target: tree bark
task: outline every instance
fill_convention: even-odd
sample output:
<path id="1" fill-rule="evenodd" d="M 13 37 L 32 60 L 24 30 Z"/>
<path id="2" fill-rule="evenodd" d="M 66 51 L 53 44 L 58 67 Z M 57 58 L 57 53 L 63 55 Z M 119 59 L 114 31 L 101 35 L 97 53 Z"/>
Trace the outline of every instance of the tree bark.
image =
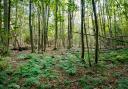
<path id="1" fill-rule="evenodd" d="M 55 45 L 54 49 L 56 50 L 57 48 L 58 36 L 58 14 L 57 16 L 58 8 L 58 0 L 56 0 L 55 3 L 56 3 L 55 8 Z"/>
<path id="2" fill-rule="evenodd" d="M 85 17 L 84 12 L 84 7 L 85 3 L 84 5 L 85 1 L 83 0 L 81 0 L 81 58 L 84 59 L 84 51 L 85 53 L 84 47 L 85 49 L 84 42 L 84 15 Z"/>
<path id="3" fill-rule="evenodd" d="M 32 24 L 32 15 L 31 17 L 32 11 L 32 0 L 30 0 L 29 3 L 29 23 L 30 35 L 31 47 L 31 51 L 33 54 L 34 50 L 33 37 Z"/>
<path id="4" fill-rule="evenodd" d="M 92 0 L 93 11 L 95 20 L 95 38 L 96 42 L 95 47 L 95 61 L 96 65 L 98 62 L 98 58 L 99 52 L 98 54 L 99 50 L 99 46 L 98 37 L 99 33 L 98 35 L 99 30 L 97 16 L 97 14 L 95 2 L 96 1 Z"/>
<path id="5" fill-rule="evenodd" d="M 4 30 L 5 36 L 4 35 L 5 39 L 4 37 L 4 43 L 5 47 L 4 48 L 4 52 L 8 53 L 8 47 L 9 49 L 8 45 L 9 47 L 8 42 L 9 37 L 8 32 L 9 34 L 8 25 L 8 11 L 9 13 L 8 6 L 8 0 L 4 0 L 4 26 L 5 32 Z"/>

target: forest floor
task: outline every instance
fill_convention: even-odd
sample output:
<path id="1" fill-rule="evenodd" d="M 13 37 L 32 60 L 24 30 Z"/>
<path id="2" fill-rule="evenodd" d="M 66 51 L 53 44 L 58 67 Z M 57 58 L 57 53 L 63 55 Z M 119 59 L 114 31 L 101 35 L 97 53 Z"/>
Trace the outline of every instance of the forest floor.
<path id="1" fill-rule="evenodd" d="M 79 51 L 65 50 L 56 50 L 58 51 L 48 50 L 46 53 L 42 54 L 30 53 L 30 51 L 29 50 L 25 51 L 13 51 L 9 57 L 1 58 L 0 59 L 0 71 L 1 69 L 0 76 L 0 89 L 128 89 L 128 50 L 126 49 L 121 49 L 123 50 L 110 51 L 103 53 L 100 54 L 100 59 L 98 65 L 94 64 L 93 52 L 90 56 L 92 63 L 92 67 L 88 67 L 87 53 L 85 53 L 85 59 L 86 63 L 82 63 L 80 57 L 80 53 Z"/>

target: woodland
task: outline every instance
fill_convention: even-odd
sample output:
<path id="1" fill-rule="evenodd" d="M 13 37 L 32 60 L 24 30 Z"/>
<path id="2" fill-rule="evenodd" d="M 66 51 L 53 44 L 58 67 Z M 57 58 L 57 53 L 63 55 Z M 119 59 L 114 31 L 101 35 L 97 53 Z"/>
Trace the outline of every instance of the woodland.
<path id="1" fill-rule="evenodd" d="M 128 89 L 128 0 L 0 0 L 0 89 Z"/>

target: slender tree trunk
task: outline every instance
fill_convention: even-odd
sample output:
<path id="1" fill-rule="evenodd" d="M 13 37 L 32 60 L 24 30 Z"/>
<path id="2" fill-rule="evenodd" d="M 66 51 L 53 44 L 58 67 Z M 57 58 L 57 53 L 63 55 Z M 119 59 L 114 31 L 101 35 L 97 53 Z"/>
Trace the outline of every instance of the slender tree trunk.
<path id="1" fill-rule="evenodd" d="M 4 52 L 7 53 L 8 53 L 8 47 L 9 49 L 8 45 L 9 47 L 8 42 L 9 37 L 8 32 L 9 34 L 8 25 L 8 11 L 9 13 L 8 8 L 8 0 L 4 0 L 4 26 L 5 32 L 4 30 L 5 34 L 4 45 L 5 45 Z"/>
<path id="2" fill-rule="evenodd" d="M 114 31 L 115 35 L 115 38 L 117 38 L 117 29 L 116 16 L 116 10 L 114 8 L 114 27 L 115 33 Z M 114 49 L 116 49 L 116 43 L 114 41 Z"/>
<path id="3" fill-rule="evenodd" d="M 102 18 L 103 26 L 104 35 L 106 38 L 106 26 L 105 13 L 105 0 L 103 0 L 103 14 Z"/>
<path id="4" fill-rule="evenodd" d="M 98 35 L 99 30 L 97 16 L 96 7 L 95 2 L 96 1 L 92 0 L 93 12 L 94 12 L 95 24 L 96 31 L 95 32 L 95 38 L 96 42 L 95 47 L 95 61 L 96 65 L 98 62 L 98 58 L 99 52 L 98 54 L 99 50 L 99 44 L 98 40 L 99 36 L 98 37 L 99 33 Z"/>
<path id="5" fill-rule="evenodd" d="M 32 11 L 31 7 L 32 9 L 32 0 L 30 0 L 29 5 L 29 23 L 30 35 L 31 46 L 31 50 L 32 54 L 34 51 L 33 38 L 32 23 L 32 16 L 31 15 Z"/>
<path id="6" fill-rule="evenodd" d="M 40 27 L 40 11 L 38 11 L 38 53 L 40 50 L 40 41 L 41 43 L 40 38 L 41 38 L 40 35 L 41 32 Z"/>
<path id="7" fill-rule="evenodd" d="M 64 25 L 65 20 L 63 18 L 62 25 L 62 42 L 64 49 L 65 47 L 65 40 L 64 33 L 64 29 L 65 23 Z M 62 7 L 62 15 L 64 18 L 64 9 Z"/>
<path id="8" fill-rule="evenodd" d="M 15 28 L 13 29 L 17 30 L 17 26 L 18 16 L 17 12 L 18 14 L 18 0 L 16 0 L 15 5 L 15 9 L 16 7 L 15 12 Z M 14 46 L 13 44 L 15 50 L 16 48 L 16 42 L 18 46 L 19 49 L 20 47 L 20 45 L 17 38 L 17 32 L 15 30 L 14 35 Z"/>
<path id="9" fill-rule="evenodd" d="M 106 26 L 105 13 L 105 2 L 106 4 L 105 0 L 103 0 L 103 7 L 102 14 L 103 12 L 102 16 L 103 28 L 103 33 L 104 37 L 108 36 L 106 34 Z M 106 48 L 106 42 L 104 38 L 103 40 L 104 44 L 104 48 Z"/>
<path id="10" fill-rule="evenodd" d="M 83 0 L 81 0 L 81 45 L 82 43 L 81 48 L 82 53 L 81 54 L 81 58 L 84 59 L 84 54 L 85 50 L 84 47 L 85 49 L 84 42 L 84 15 L 85 17 L 84 12 L 84 7 L 85 9 L 84 5 L 85 7 L 85 1 Z"/>
<path id="11" fill-rule="evenodd" d="M 85 25 L 85 21 L 84 23 L 84 27 L 86 39 L 86 43 L 87 47 L 88 59 L 89 65 L 91 68 L 91 62 L 90 57 L 89 44 L 88 39 L 87 30 Z M 89 29 L 89 28 L 88 27 L 88 29 Z"/>
<path id="12" fill-rule="evenodd" d="M 3 40 L 2 34 L 3 36 L 2 31 L 2 0 L 0 0 L 0 42 L 3 44 L 2 38 Z"/>
<path id="13" fill-rule="evenodd" d="M 109 35 L 109 40 L 108 38 L 109 43 L 108 43 L 110 47 L 108 48 L 112 49 L 113 47 L 112 40 L 113 36 L 112 27 L 112 18 L 110 13 L 110 9 L 108 8 L 112 8 L 112 6 L 108 4 L 111 2 L 108 2 L 108 0 L 105 2 L 107 3 L 106 7 L 106 11 L 108 15 L 107 17 L 108 23 Z M 112 10 L 111 9 L 111 11 L 112 11 Z"/>
<path id="14" fill-rule="evenodd" d="M 9 2 L 8 6 L 9 4 L 8 9 L 8 47 L 9 47 L 10 39 L 10 23 L 11 17 L 10 19 L 11 13 L 11 0 L 9 0 Z M 9 48 L 8 48 L 8 49 L 9 49 Z"/>
<path id="15" fill-rule="evenodd" d="M 45 26 L 45 15 L 44 8 L 45 10 L 44 6 L 44 2 L 41 2 L 42 8 L 41 7 L 42 13 L 42 25 L 41 38 L 41 51 L 43 54 L 44 48 L 44 32 L 45 28 L 44 30 Z"/>
<path id="16" fill-rule="evenodd" d="M 48 39 L 48 31 L 49 19 L 49 14 L 50 10 L 49 6 L 46 6 L 45 13 L 45 22 L 44 35 L 44 51 L 46 51 L 46 47 Z"/>
<path id="17" fill-rule="evenodd" d="M 58 14 L 57 16 L 58 8 L 58 0 L 56 0 L 55 4 L 56 2 L 55 9 L 56 7 L 55 12 L 55 45 L 54 49 L 56 50 L 57 48 L 58 36 Z"/>
<path id="18" fill-rule="evenodd" d="M 41 20 L 40 15 L 40 10 L 38 10 L 38 52 L 40 52 L 40 48 L 41 42 L 40 44 L 41 40 L 41 33 L 40 35 L 41 31 L 40 24 L 40 18 Z"/>
<path id="19" fill-rule="evenodd" d="M 88 55 L 87 54 L 88 58 L 89 66 L 91 67 L 90 52 L 89 47 L 89 42 L 87 33 L 87 29 L 89 30 L 90 28 L 89 24 L 90 25 L 89 21 L 89 17 L 87 20 L 88 22 L 88 28 L 86 29 L 86 24 L 84 20 L 84 30 L 86 38 L 87 51 Z M 88 5 L 86 5 L 87 7 L 88 9 Z M 87 15 L 88 17 L 88 13 L 87 11 Z M 85 9 L 84 10 L 85 12 Z M 85 18 L 84 17 L 84 19 L 85 19 Z"/>
<path id="20" fill-rule="evenodd" d="M 68 13 L 68 48 L 69 50 L 72 46 L 72 13 L 70 5 L 73 3 L 71 2 L 73 1 L 69 0 Z"/>

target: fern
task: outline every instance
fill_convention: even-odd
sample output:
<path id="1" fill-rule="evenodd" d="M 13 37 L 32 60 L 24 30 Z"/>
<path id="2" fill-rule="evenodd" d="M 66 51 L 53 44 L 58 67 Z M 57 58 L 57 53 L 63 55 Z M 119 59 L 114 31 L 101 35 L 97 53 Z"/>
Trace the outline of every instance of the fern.
<path id="1" fill-rule="evenodd" d="M 50 85 L 46 83 L 47 84 L 43 84 L 39 85 L 37 89 L 54 89 L 52 88 L 51 87 Z"/>
<path id="2" fill-rule="evenodd" d="M 67 60 L 63 61 L 62 61 L 60 65 L 58 65 L 59 67 L 65 70 L 65 72 L 72 76 L 75 75 L 77 70 L 75 65 L 73 64 L 71 64 L 73 63 Z"/>
<path id="3" fill-rule="evenodd" d="M 57 79 L 58 77 L 57 72 L 56 74 L 53 70 L 49 69 L 45 69 L 42 73 L 42 75 L 41 73 L 42 77 L 44 77 L 50 79 Z"/>
<path id="4" fill-rule="evenodd" d="M 16 84 L 17 83 L 12 83 L 8 85 L 8 89 L 20 89 L 20 85 Z"/>
<path id="5" fill-rule="evenodd" d="M 125 79 L 121 79 L 117 82 L 118 86 L 117 84 L 117 89 L 128 89 L 128 78 L 123 78 Z"/>
<path id="6" fill-rule="evenodd" d="M 3 60 L 1 61 L 0 62 L 0 71 L 2 71 L 6 69 L 7 69 L 8 65 L 8 64 L 7 60 Z"/>
<path id="7" fill-rule="evenodd" d="M 34 85 L 39 86 L 40 84 L 39 77 L 29 77 L 31 78 L 27 78 L 24 84 L 24 86 L 30 86 Z"/>

